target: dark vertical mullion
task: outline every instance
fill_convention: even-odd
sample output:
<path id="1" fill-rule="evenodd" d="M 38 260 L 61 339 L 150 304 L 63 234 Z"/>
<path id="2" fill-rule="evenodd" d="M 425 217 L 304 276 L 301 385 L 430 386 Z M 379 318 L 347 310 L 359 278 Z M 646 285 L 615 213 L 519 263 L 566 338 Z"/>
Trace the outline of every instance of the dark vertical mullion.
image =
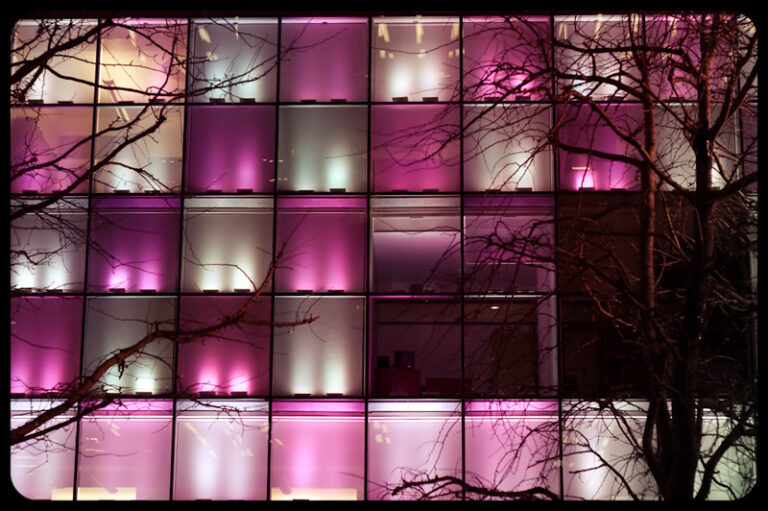
<path id="1" fill-rule="evenodd" d="M 88 270 L 92 214 L 92 198 L 94 178 L 92 171 L 89 180 L 89 192 L 87 197 L 85 249 L 81 317 L 80 367 L 78 373 L 78 381 L 82 383 L 84 367 L 84 362 L 88 300 Z M 94 73 L 92 108 L 92 138 L 90 150 L 90 170 L 93 171 L 95 159 L 95 153 L 98 113 L 99 73 L 102 34 L 101 30 L 102 19 L 98 19 L 96 25 L 100 27 L 97 31 Z M 80 432 L 81 420 L 77 420 L 75 424 L 75 445 L 72 500 L 77 500 L 79 472 Z M 80 412 L 82 402 L 77 402 L 76 413 Z"/>
<path id="2" fill-rule="evenodd" d="M 363 466 L 364 475 L 363 500 L 368 501 L 368 461 L 369 451 L 368 430 L 369 406 L 372 364 L 370 340 L 370 310 L 371 306 L 370 297 L 371 231 L 372 227 L 370 206 L 371 180 L 371 100 L 372 80 L 373 24 L 372 17 L 368 17 L 368 35 L 366 48 L 367 52 L 367 76 L 368 82 L 366 108 L 367 119 L 366 144 L 366 213 L 364 254 L 365 260 L 363 326 L 363 385 L 364 407 L 364 443 Z"/>
<path id="3" fill-rule="evenodd" d="M 189 103 L 189 88 L 191 67 L 190 63 L 193 59 L 192 44 L 193 24 L 190 16 L 186 21 L 187 27 L 185 83 L 185 89 L 183 98 L 184 118 L 182 133 L 182 166 L 181 185 L 179 203 L 179 226 L 177 276 L 177 283 L 175 293 L 175 327 L 177 331 L 181 329 L 181 307 L 182 271 L 183 254 L 185 231 L 184 213 L 187 166 L 187 133 L 189 133 L 189 120 L 190 116 Z M 176 431 L 178 410 L 177 406 L 178 400 L 178 367 L 179 345 L 175 342 L 173 348 L 173 359 L 171 371 L 173 380 L 171 389 L 172 393 L 172 413 L 169 500 L 173 500 L 174 495 L 176 444 Z"/>
<path id="4" fill-rule="evenodd" d="M 460 284 L 459 292 L 460 302 L 460 358 L 461 384 L 460 388 L 461 404 L 461 475 L 462 481 L 466 481 L 466 386 L 465 363 L 465 339 L 466 335 L 465 304 L 465 245 L 464 176 L 464 75 L 463 67 L 464 59 L 464 16 L 459 16 L 459 75 L 458 79 L 459 95 L 459 135 L 460 181 L 459 195 L 460 201 Z M 462 500 L 466 500 L 466 490 L 462 486 Z"/>
<path id="5" fill-rule="evenodd" d="M 275 83 L 275 96 L 274 100 L 275 110 L 275 127 L 273 167 L 273 185 L 272 198 L 273 202 L 272 243 L 272 264 L 275 262 L 276 253 L 278 201 L 278 166 L 280 97 L 280 68 L 282 53 L 281 39 L 282 31 L 282 17 L 277 17 L 277 35 L 275 69 L 276 76 Z M 268 408 L 267 418 L 268 424 L 267 432 L 266 489 L 266 500 L 271 500 L 271 468 L 272 440 L 273 402 L 273 385 L 275 330 L 274 324 L 275 320 L 275 305 L 276 301 L 275 292 L 276 288 L 275 283 L 276 272 L 272 276 L 270 302 L 270 316 L 272 325 L 270 329 L 269 372 L 268 394 L 267 398 Z"/>

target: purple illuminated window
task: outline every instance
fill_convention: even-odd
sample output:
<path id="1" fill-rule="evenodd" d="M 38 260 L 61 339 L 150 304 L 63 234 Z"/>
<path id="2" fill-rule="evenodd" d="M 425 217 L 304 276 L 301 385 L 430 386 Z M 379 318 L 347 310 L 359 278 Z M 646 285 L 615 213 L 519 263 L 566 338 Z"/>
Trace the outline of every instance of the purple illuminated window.
<path id="1" fill-rule="evenodd" d="M 75 462 L 75 424 L 73 423 L 50 432 L 38 439 L 11 447 L 10 460 L 10 478 L 14 488 L 25 498 L 33 500 L 72 500 Z M 10 404 L 11 414 L 11 428 L 19 427 L 38 416 L 41 412 L 59 404 L 59 401 L 11 400 Z M 73 418 L 72 413 L 65 413 L 44 425 L 48 427 Z"/>
<path id="2" fill-rule="evenodd" d="M 373 289 L 379 292 L 409 293 L 457 291 L 460 283 L 459 216 L 459 204 L 457 198 L 418 197 L 396 197 L 388 198 L 376 197 L 371 199 L 372 215 L 372 239 Z"/>
<path id="3" fill-rule="evenodd" d="M 23 79 L 13 88 L 24 89 L 29 85 L 30 78 L 35 81 L 24 94 L 25 100 L 41 100 L 47 104 L 59 102 L 90 103 L 93 99 L 93 83 L 95 75 L 96 49 L 96 38 L 91 38 L 67 50 L 56 51 L 46 62 L 46 68 L 40 68 L 40 74 L 30 72 L 27 79 Z M 97 20 L 46 19 L 48 20 L 21 20 L 14 26 L 11 59 L 11 73 L 20 68 L 13 64 L 35 60 L 52 46 L 60 47 L 68 41 L 78 38 L 94 28 Z M 22 98 L 13 95 L 16 91 L 12 89 L 12 102 L 21 102 Z M 41 24 L 45 27 L 44 31 L 38 30 Z"/>
<path id="4" fill-rule="evenodd" d="M 54 108 L 15 108 L 11 110 L 11 193 L 20 193 L 31 191 L 49 193 L 65 190 L 71 186 L 70 193 L 83 193 L 88 191 L 89 179 L 83 179 L 80 183 L 74 184 L 89 169 L 91 143 L 87 139 L 91 132 L 93 119 L 93 107 L 56 107 Z M 41 165 L 45 163 L 52 163 L 46 167 Z"/>
<path id="5" fill-rule="evenodd" d="M 379 105 L 371 107 L 371 159 L 373 189 L 378 192 L 403 191 L 458 191 L 460 186 L 459 140 L 448 140 L 448 136 L 458 132 L 459 110 L 453 106 L 430 105 Z"/>
<path id="6" fill-rule="evenodd" d="M 276 18 L 239 18 L 193 20 L 191 39 L 193 64 L 190 73 L 190 92 L 194 93 L 191 100 L 197 102 L 270 102 L 275 100 L 277 55 L 278 27 Z"/>
<path id="7" fill-rule="evenodd" d="M 461 393 L 461 344 L 460 305 L 456 300 L 422 297 L 414 297 L 403 299 L 381 297 L 372 299 L 372 334 L 371 347 L 373 371 L 372 392 L 375 397 L 439 397 L 456 396 Z"/>
<path id="8" fill-rule="evenodd" d="M 373 19 L 372 63 L 373 73 L 373 101 L 398 101 L 402 98 L 407 101 L 447 101 L 458 96 L 457 89 L 460 63 L 459 18 L 424 17 L 406 18 L 397 17 Z"/>
<path id="9" fill-rule="evenodd" d="M 147 335 L 154 323 L 166 330 L 173 330 L 176 304 L 175 298 L 167 297 L 88 297 L 87 302 L 83 375 L 89 375 L 104 361 L 115 352 L 135 345 Z M 173 345 L 170 340 L 160 338 L 153 341 L 126 361 L 125 367 L 112 366 L 101 379 L 102 390 L 106 393 L 141 394 L 161 394 L 170 392 L 172 388 Z"/>
<path id="10" fill-rule="evenodd" d="M 234 325 L 226 327 L 213 335 L 180 345 L 178 351 L 178 389 L 184 394 L 209 393 L 238 396 L 267 395 L 269 391 L 269 356 L 270 334 L 269 327 L 270 307 L 268 298 L 263 298 L 249 306 L 243 320 Z M 215 324 L 223 318 L 236 313 L 248 301 L 248 297 L 233 297 L 183 296 L 181 300 L 181 330 L 190 330 L 208 327 Z"/>
<path id="11" fill-rule="evenodd" d="M 362 500 L 364 495 L 365 432 L 364 405 L 362 401 L 276 401 L 273 406 L 270 494 L 272 500 Z"/>
<path id="12" fill-rule="evenodd" d="M 316 316 L 316 321 L 309 324 L 290 327 L 276 327 L 274 331 L 273 380 L 272 393 L 283 396 L 305 395 L 324 396 L 358 396 L 363 394 L 363 335 L 365 312 L 365 300 L 360 297 L 338 296 L 308 297 L 288 297 L 283 296 L 275 298 L 275 322 L 292 322 Z"/>
<path id="13" fill-rule="evenodd" d="M 340 105 L 326 106 L 302 106 L 280 106 L 278 164 L 279 190 L 301 191 L 365 192 L 367 180 L 367 108 L 363 106 Z"/>
<path id="14" fill-rule="evenodd" d="M 281 38 L 284 55 L 281 61 L 281 85 L 280 100 L 294 102 L 309 100 L 324 102 L 333 101 L 366 101 L 368 96 L 368 81 L 367 77 L 368 61 L 368 22 L 366 18 L 283 18 Z"/>
<path id="15" fill-rule="evenodd" d="M 180 216 L 180 201 L 176 198 L 123 197 L 105 198 L 93 198 L 91 230 L 92 241 L 89 263 L 88 287 L 91 292 L 173 292 L 177 288 Z"/>
<path id="16" fill-rule="evenodd" d="M 558 405 L 557 401 L 472 401 L 467 403 L 465 423 L 465 457 L 466 479 L 469 484 L 506 491 L 526 490 L 532 487 L 543 487 L 559 495 L 560 470 L 558 462 L 559 452 L 559 428 Z"/>
<path id="17" fill-rule="evenodd" d="M 217 400 L 196 402 L 182 401 L 177 404 L 175 466 L 173 499 L 180 500 L 211 499 L 216 500 L 267 500 L 267 460 L 268 434 L 267 403 L 262 401 L 242 401 L 234 402 Z M 225 410 L 238 410 L 230 414 Z"/>
<path id="18" fill-rule="evenodd" d="M 273 223 L 271 198 L 246 198 L 225 197 L 221 198 L 190 198 L 185 201 L 183 241 L 184 249 L 182 276 L 182 290 L 186 292 L 251 292 L 260 285 L 271 263 Z"/>
<path id="19" fill-rule="evenodd" d="M 519 101 L 540 100 L 547 96 L 550 87 L 544 78 L 550 65 L 550 47 L 546 41 L 550 33 L 549 19 L 545 17 L 531 17 L 523 19 L 479 18 L 464 18 L 464 24 L 464 99 L 477 101 L 488 100 Z"/>
<path id="20" fill-rule="evenodd" d="M 592 190 L 637 189 L 639 185 L 636 168 L 625 162 L 610 159 L 610 155 L 636 157 L 634 149 L 617 134 L 611 126 L 589 105 L 569 106 L 558 109 L 558 119 L 564 118 L 559 136 L 560 142 L 568 147 L 561 147 L 559 154 L 559 184 L 561 189 L 570 190 Z M 632 133 L 642 120 L 642 108 L 635 105 L 604 104 L 600 107 L 622 133 Z"/>
<path id="21" fill-rule="evenodd" d="M 422 492 L 429 492 L 435 489 L 435 485 L 424 485 L 415 490 L 410 488 L 392 497 L 391 490 L 405 481 L 416 481 L 438 476 L 452 476 L 461 478 L 462 470 L 460 403 L 455 401 L 377 401 L 369 403 L 368 428 L 368 499 L 373 500 L 385 500 L 394 499 L 411 500 L 418 499 Z M 435 500 L 455 499 L 455 496 L 444 495 L 439 490 L 430 497 Z"/>
<path id="22" fill-rule="evenodd" d="M 494 397 L 514 397 L 551 395 L 557 392 L 557 336 L 554 298 L 475 298 L 465 303 L 466 324 L 465 345 L 465 389 L 475 395 Z"/>
<path id="23" fill-rule="evenodd" d="M 63 199 L 35 214 L 24 215 L 11 223 L 11 289 L 42 291 L 57 290 L 74 292 L 83 290 L 84 285 L 86 249 L 83 241 L 87 231 L 87 199 L 77 198 Z M 31 201 L 12 200 L 12 209 L 17 210 L 35 203 Z"/>
<path id="24" fill-rule="evenodd" d="M 547 291 L 554 288 L 554 268 L 552 260 L 554 237 L 553 202 L 550 197 L 469 197 L 465 199 L 465 258 L 465 290 L 476 292 L 520 292 Z"/>
<path id="25" fill-rule="evenodd" d="M 187 44 L 187 28 L 186 19 L 131 19 L 116 21 L 127 26 L 111 27 L 102 33 L 99 75 L 100 94 L 99 103 L 119 103 L 123 102 L 144 103 L 157 99 L 163 102 L 178 101 L 185 88 L 185 68 Z"/>
<path id="26" fill-rule="evenodd" d="M 165 193 L 178 192 L 181 188 L 184 122 L 184 107 L 149 108 L 130 106 L 98 107 L 97 134 L 95 145 L 95 160 L 97 164 L 106 161 L 94 175 L 93 192 L 100 193 L 124 192 L 139 193 L 149 191 L 155 191 Z M 126 136 L 138 138 L 111 157 L 112 153 L 123 143 Z M 161 115 L 165 116 L 165 121 L 158 121 Z M 149 131 L 159 124 L 154 132 Z"/>
<path id="27" fill-rule="evenodd" d="M 365 274 L 366 200 L 361 198 L 282 198 L 278 199 L 277 246 L 283 249 L 284 256 L 276 276 L 276 288 L 278 292 L 314 291 L 359 292 L 364 290 Z"/>
<path id="28" fill-rule="evenodd" d="M 172 401 L 162 400 L 123 400 L 120 405 L 111 405 L 81 420 L 78 464 L 78 477 L 77 500 L 169 500 L 172 441 Z"/>
<path id="29" fill-rule="evenodd" d="M 758 171 L 757 155 L 758 137 L 757 104 L 751 104 L 749 110 L 742 110 L 741 121 L 742 149 L 743 155 L 745 159 L 744 164 L 744 173 L 748 175 Z M 749 191 L 757 192 L 758 188 L 758 181 L 748 186 Z"/>
<path id="30" fill-rule="evenodd" d="M 270 193 L 274 187 L 275 111 L 272 106 L 193 106 L 188 109 L 189 132 L 187 142 L 187 165 L 186 186 L 190 191 L 198 193 L 215 192 L 234 193 L 239 190 L 257 193 Z"/>
<path id="31" fill-rule="evenodd" d="M 27 298 L 12 298 L 11 303 L 11 330 L 10 359 L 11 393 L 45 394 L 61 392 L 64 386 L 74 381 L 78 374 L 80 355 L 80 345 L 83 299 L 78 297 L 29 297 Z"/>

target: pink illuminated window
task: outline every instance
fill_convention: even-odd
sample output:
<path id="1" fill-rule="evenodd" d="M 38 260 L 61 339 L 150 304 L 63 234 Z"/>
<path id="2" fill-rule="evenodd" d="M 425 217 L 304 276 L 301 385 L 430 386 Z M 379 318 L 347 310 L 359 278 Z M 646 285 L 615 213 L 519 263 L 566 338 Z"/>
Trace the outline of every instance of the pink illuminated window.
<path id="1" fill-rule="evenodd" d="M 99 103 L 145 103 L 155 100 L 164 102 L 178 101 L 185 88 L 185 68 L 187 44 L 187 20 L 161 19 L 136 20 L 116 20 L 121 26 L 107 28 L 102 34 L 99 75 Z"/>
<path id="2" fill-rule="evenodd" d="M 273 18 L 237 18 L 193 20 L 191 39 L 193 64 L 190 73 L 190 85 L 191 100 L 197 102 L 270 102 L 275 101 L 278 29 L 277 19 Z"/>
<path id="3" fill-rule="evenodd" d="M 758 170 L 757 158 L 758 136 L 757 104 L 751 104 L 749 110 L 742 110 L 741 119 L 742 152 L 744 159 L 744 175 L 755 174 Z M 748 186 L 748 190 L 757 192 L 758 188 L 758 181 Z"/>
<path id="4" fill-rule="evenodd" d="M 570 190 L 590 190 L 637 189 L 639 185 L 636 168 L 625 162 L 610 157 L 636 157 L 634 150 L 590 105 L 564 107 L 558 110 L 558 119 L 563 118 L 559 138 L 562 145 L 559 154 L 559 184 L 561 189 Z M 622 134 L 631 134 L 642 120 L 642 108 L 634 105 L 604 104 L 599 107 Z"/>
<path id="5" fill-rule="evenodd" d="M 41 69 L 41 74 L 31 73 L 12 88 L 11 97 L 13 103 L 35 100 L 49 104 L 59 102 L 90 103 L 93 99 L 93 85 L 95 78 L 96 56 L 96 41 L 94 36 L 70 49 L 57 51 L 45 64 L 51 69 Z M 64 45 L 69 41 L 83 36 L 96 27 L 96 20 L 49 19 L 45 20 L 21 20 L 14 26 L 11 54 L 11 73 L 16 72 L 22 65 L 39 57 L 52 46 Z M 22 95 L 22 90 L 29 88 Z M 30 87 L 30 79 L 34 81 Z"/>
<path id="6" fill-rule="evenodd" d="M 363 106 L 339 105 L 327 106 L 280 106 L 278 164 L 279 190 L 300 191 L 329 191 L 337 193 L 366 191 L 367 175 L 367 108 Z"/>
<path id="7" fill-rule="evenodd" d="M 178 270 L 178 240 L 180 224 L 180 201 L 174 198 L 123 197 L 104 198 L 93 199 L 91 231 L 92 241 L 89 263 L 89 290 L 103 292 L 171 292 L 176 290 Z"/>
<path id="8" fill-rule="evenodd" d="M 111 405 L 81 420 L 78 465 L 77 500 L 168 500 L 170 491 L 172 436 L 172 402 L 165 400 L 123 400 L 120 405 Z"/>
<path id="9" fill-rule="evenodd" d="M 450 476 L 461 478 L 462 471 L 460 402 L 455 401 L 378 401 L 369 403 L 368 428 L 368 500 L 416 500 L 426 492 L 436 490 L 435 485 L 424 485 L 402 491 L 393 497 L 392 491 L 404 482 L 419 481 L 438 476 Z M 462 495 L 448 494 L 457 487 L 449 486 L 430 495 L 430 500 L 460 500 Z"/>
<path id="10" fill-rule="evenodd" d="M 270 193 L 274 187 L 275 115 L 274 108 L 269 106 L 193 106 L 188 109 L 189 131 L 187 142 L 187 163 L 186 186 L 190 191 L 198 193 L 214 192 L 234 193 L 239 190 L 260 193 Z"/>
<path id="11" fill-rule="evenodd" d="M 554 298 L 474 298 L 465 302 L 466 326 L 464 356 L 465 389 L 474 395 L 494 397 L 516 397 L 554 395 L 557 391 L 557 336 Z"/>
<path id="12" fill-rule="evenodd" d="M 181 186 L 184 124 L 184 109 L 180 107 L 152 107 L 118 106 L 118 107 L 98 107 L 97 134 L 95 145 L 95 163 L 103 165 L 94 175 L 93 192 L 100 193 L 137 193 L 151 191 L 167 193 L 179 191 Z M 138 137 L 135 141 L 117 151 L 126 137 Z"/>
<path id="13" fill-rule="evenodd" d="M 421 101 L 426 100 L 447 101 L 458 96 L 457 87 L 459 80 L 460 54 L 459 28 L 460 23 L 458 18 L 423 17 L 407 18 L 379 18 L 373 20 L 372 62 L 373 74 L 373 101 Z"/>
<path id="14" fill-rule="evenodd" d="M 73 500 L 73 480 L 74 482 L 76 428 L 75 424 L 69 424 L 53 431 L 40 438 L 11 447 L 10 458 L 10 480 L 14 488 L 22 496 L 31 500 Z M 19 427 L 36 418 L 41 412 L 59 404 L 59 401 L 11 400 L 10 404 L 11 420 L 11 428 Z M 72 413 L 65 413 L 45 424 L 44 428 L 73 418 Z"/>
<path id="15" fill-rule="evenodd" d="M 460 282 L 459 222 L 459 200 L 452 198 L 420 197 L 372 198 L 372 239 L 373 289 L 379 292 L 412 293 L 429 292 L 448 292 L 457 290 Z"/>
<path id="16" fill-rule="evenodd" d="M 403 191 L 458 191 L 460 186 L 459 140 L 448 140 L 448 136 L 458 132 L 459 113 L 456 107 L 433 105 L 379 105 L 371 107 L 371 170 L 374 190 L 378 192 Z"/>
<path id="17" fill-rule="evenodd" d="M 50 108 L 15 108 L 11 110 L 11 193 L 21 193 L 29 191 L 48 193 L 66 190 L 71 187 L 70 193 L 80 193 L 87 192 L 89 187 L 89 178 L 81 179 L 89 168 L 91 143 L 88 139 L 92 129 L 93 111 L 92 107 L 52 107 Z"/>
<path id="18" fill-rule="evenodd" d="M 270 494 L 271 500 L 362 500 L 364 496 L 365 430 L 363 401 L 276 401 L 273 406 Z"/>
<path id="19" fill-rule="evenodd" d="M 89 297 L 86 302 L 86 322 L 83 375 L 89 375 L 105 360 L 118 351 L 135 345 L 149 333 L 154 323 L 166 330 L 173 329 L 176 304 L 175 297 L 133 297 Z M 167 394 L 173 387 L 172 369 L 173 365 L 173 345 L 170 340 L 158 338 L 127 359 L 124 369 L 113 365 L 101 379 L 101 389 L 106 393 L 139 394 Z"/>
<path id="20" fill-rule="evenodd" d="M 476 292 L 520 292 L 547 291 L 554 288 L 554 268 L 552 259 L 554 238 L 553 201 L 548 197 L 469 197 L 465 199 L 464 239 L 465 251 L 465 290 Z"/>
<path id="21" fill-rule="evenodd" d="M 550 85 L 543 77 L 547 76 L 551 59 L 551 47 L 547 41 L 550 33 L 549 19 L 545 17 L 507 18 L 464 18 L 464 31 L 464 98 L 476 101 L 488 100 L 519 101 L 541 100 L 548 96 Z"/>
<path id="22" fill-rule="evenodd" d="M 454 300 L 423 297 L 413 297 L 406 299 L 382 298 L 372 300 L 372 334 L 371 347 L 373 371 L 372 392 L 375 397 L 442 397 L 461 395 L 461 347 L 460 304 Z"/>
<path id="23" fill-rule="evenodd" d="M 86 249 L 83 241 L 87 232 L 87 199 L 77 198 L 71 198 L 58 201 L 53 205 L 32 214 L 23 215 L 11 223 L 11 264 L 10 283 L 12 289 L 40 291 L 57 290 L 72 292 L 82 291 L 84 286 Z M 34 201 L 13 200 L 11 209 L 18 211 L 23 208 L 35 205 Z"/>
<path id="24" fill-rule="evenodd" d="M 535 487 L 545 488 L 556 495 L 560 495 L 559 432 L 558 403 L 554 401 L 472 401 L 467 403 L 467 414 L 465 420 L 465 459 L 466 479 L 469 484 L 504 491 L 526 490 Z"/>
<path id="25" fill-rule="evenodd" d="M 269 298 L 263 298 L 249 306 L 243 320 L 234 325 L 223 328 L 215 334 L 178 346 L 178 390 L 185 394 L 208 393 L 237 396 L 267 395 L 269 391 L 269 348 L 270 344 L 269 315 Z M 202 296 L 183 296 L 181 300 L 181 316 L 180 329 L 191 330 L 212 326 L 227 316 L 237 313 L 248 301 L 248 297 Z"/>
<path id="26" fill-rule="evenodd" d="M 261 285 L 271 263 L 273 223 L 271 198 L 250 198 L 224 197 L 220 198 L 190 198 L 185 201 L 183 238 L 184 250 L 182 265 L 182 290 L 186 292 L 226 292 L 249 293 Z"/>
<path id="27" fill-rule="evenodd" d="M 501 105 L 490 109 L 486 106 L 465 105 L 464 110 L 465 124 L 469 126 L 464 139 L 464 190 L 480 192 L 490 190 L 513 191 L 548 191 L 553 189 L 552 164 L 551 152 L 549 148 L 542 149 L 537 147 L 550 128 L 551 111 L 549 107 L 522 105 Z"/>
<path id="28" fill-rule="evenodd" d="M 293 297 L 280 296 L 275 299 L 275 321 L 289 323 L 312 317 L 318 318 L 310 324 L 274 328 L 273 379 L 273 393 L 282 396 L 306 395 L 323 396 L 362 396 L 363 384 L 363 345 L 365 310 L 364 298 L 347 296 Z"/>
<path id="29" fill-rule="evenodd" d="M 366 101 L 368 96 L 368 22 L 366 18 L 283 18 L 282 23 L 281 40 L 284 54 L 281 61 L 281 83 L 280 100 L 296 102 L 307 100 L 314 100 L 322 102 L 335 101 Z"/>
<path id="30" fill-rule="evenodd" d="M 61 392 L 66 385 L 74 381 L 79 374 L 80 345 L 83 299 L 76 297 L 32 297 L 22 298 L 16 297 L 11 300 L 11 312 L 12 316 L 10 354 L 11 393 L 45 394 Z"/>
<path id="31" fill-rule="evenodd" d="M 284 256 L 276 276 L 276 288 L 278 292 L 326 292 L 362 292 L 365 286 L 365 243 L 367 219 L 365 198 L 284 198 L 278 199 L 277 246 L 283 248 Z"/>
<path id="32" fill-rule="evenodd" d="M 267 462 L 268 434 L 267 403 L 262 401 L 242 401 L 234 402 L 217 400 L 196 402 L 182 401 L 177 404 L 174 486 L 173 499 L 178 500 L 212 499 L 217 500 L 267 500 Z"/>

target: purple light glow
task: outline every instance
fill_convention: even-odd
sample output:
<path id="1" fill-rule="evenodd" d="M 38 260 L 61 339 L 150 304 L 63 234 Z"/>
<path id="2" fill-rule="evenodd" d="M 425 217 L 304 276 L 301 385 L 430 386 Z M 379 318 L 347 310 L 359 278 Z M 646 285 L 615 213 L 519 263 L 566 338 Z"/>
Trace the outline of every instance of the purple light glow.
<path id="1" fill-rule="evenodd" d="M 65 384 L 72 382 L 77 377 L 79 370 L 81 324 L 83 300 L 78 297 L 47 297 L 45 298 L 13 298 L 11 302 L 12 309 L 10 370 L 11 378 L 11 393 L 25 393 L 38 394 L 53 391 Z"/>
<path id="2" fill-rule="evenodd" d="M 269 322 L 269 300 L 251 305 L 246 314 L 244 322 L 222 329 L 216 336 L 181 345 L 178 354 L 178 370 L 180 378 L 180 390 L 187 392 L 245 392 L 249 395 L 266 395 L 269 390 L 269 326 L 252 325 L 248 321 Z M 193 329 L 208 326 L 227 315 L 235 313 L 248 299 L 247 297 L 188 297 L 181 298 L 181 329 Z"/>
<path id="3" fill-rule="evenodd" d="M 394 190 L 422 191 L 426 189 L 437 189 L 442 192 L 456 191 L 460 189 L 460 168 L 459 145 L 457 140 L 450 141 L 444 149 L 439 148 L 444 141 L 437 134 L 447 131 L 457 130 L 459 125 L 459 113 L 457 109 L 438 105 L 378 106 L 371 106 L 371 130 L 372 144 L 371 157 L 372 175 L 374 191 L 387 192 Z M 434 129 L 435 123 L 440 127 L 438 131 Z"/>
<path id="4" fill-rule="evenodd" d="M 328 101 L 334 99 L 345 99 L 350 102 L 367 100 L 367 53 L 368 25 L 366 19 L 345 18 L 341 19 L 325 18 L 296 18 L 283 20 L 281 39 L 284 51 L 289 50 L 281 64 L 281 86 L 280 97 L 282 101 L 299 101 L 307 99 L 314 99 L 318 101 Z"/>
<path id="5" fill-rule="evenodd" d="M 274 159 L 275 142 L 274 138 L 275 108 L 271 106 L 191 106 L 189 110 L 189 137 L 187 147 L 188 174 L 187 185 L 190 191 L 204 193 L 211 189 L 217 189 L 227 193 L 234 193 L 239 189 L 251 189 L 256 193 L 272 192 L 275 166 Z"/>
<path id="6" fill-rule="evenodd" d="M 159 292 L 170 292 L 175 290 L 177 283 L 178 253 L 178 236 L 180 217 L 180 200 L 175 198 L 152 198 L 117 197 L 113 198 L 93 198 L 94 214 L 91 231 L 94 242 L 99 248 L 99 252 L 92 248 L 89 264 L 89 291 L 104 292 L 114 288 L 124 288 L 128 293 L 149 289 Z"/>
<path id="7" fill-rule="evenodd" d="M 363 292 L 365 283 L 365 244 L 366 224 L 365 199 L 282 199 L 278 199 L 277 246 L 284 246 L 285 259 L 276 276 L 276 287 L 279 292 L 291 292 L 299 290 L 311 290 L 315 291 L 340 290 L 351 292 Z"/>

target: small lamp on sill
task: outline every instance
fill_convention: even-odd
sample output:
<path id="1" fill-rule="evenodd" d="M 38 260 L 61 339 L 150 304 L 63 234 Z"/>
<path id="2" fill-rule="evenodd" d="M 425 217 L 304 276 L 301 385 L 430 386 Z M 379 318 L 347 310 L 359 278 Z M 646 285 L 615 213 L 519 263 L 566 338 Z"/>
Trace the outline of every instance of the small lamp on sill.
<path id="1" fill-rule="evenodd" d="M 22 192 L 22 194 L 29 195 L 35 195 L 39 193 L 38 191 L 34 190 L 27 189 L 23 189 Z"/>
<path id="2" fill-rule="evenodd" d="M 206 294 L 217 294 L 219 293 L 219 289 L 209 288 L 207 289 L 203 289 L 203 293 Z"/>
<path id="3" fill-rule="evenodd" d="M 253 104 L 256 102 L 254 97 L 244 97 L 239 99 L 240 103 L 247 104 Z"/>
<path id="4" fill-rule="evenodd" d="M 439 101 L 438 97 L 436 96 L 429 96 L 425 97 L 422 97 L 422 101 L 426 103 L 435 103 Z"/>
<path id="5" fill-rule="evenodd" d="M 237 193 L 242 194 L 249 194 L 253 193 L 253 190 L 250 188 L 237 188 L 236 191 Z"/>
<path id="6" fill-rule="evenodd" d="M 295 397 L 299 397 L 304 398 L 311 397 L 312 394 L 310 393 L 294 393 L 293 396 Z"/>
<path id="7" fill-rule="evenodd" d="M 397 97 L 393 97 L 392 100 L 395 103 L 407 103 L 408 101 L 408 97 L 406 96 L 401 96 Z"/>
<path id="8" fill-rule="evenodd" d="M 248 393 L 245 391 L 230 391 L 230 393 L 229 393 L 231 397 L 247 397 Z"/>
<path id="9" fill-rule="evenodd" d="M 222 194 L 224 190 L 220 189 L 210 188 L 207 191 L 207 193 L 212 194 Z"/>
<path id="10" fill-rule="evenodd" d="M 43 99 L 29 99 L 28 101 L 27 99 L 27 104 L 32 105 L 43 105 L 44 103 Z"/>
<path id="11" fill-rule="evenodd" d="M 74 105 L 74 101 L 70 100 L 59 100 L 58 99 L 57 104 L 62 105 Z"/>
<path id="12" fill-rule="evenodd" d="M 143 289 L 140 289 L 139 292 L 143 294 L 156 294 L 157 292 L 157 290 L 152 288 L 147 288 Z"/>
<path id="13" fill-rule="evenodd" d="M 129 189 L 115 189 L 114 188 L 113 193 L 120 194 L 127 194 L 131 193 Z"/>
<path id="14" fill-rule="evenodd" d="M 341 392 L 327 392 L 325 395 L 328 397 L 342 397 L 345 395 Z"/>
<path id="15" fill-rule="evenodd" d="M 296 292 L 300 294 L 311 294 L 315 291 L 311 289 L 297 289 Z"/>
<path id="16" fill-rule="evenodd" d="M 316 191 L 313 189 L 300 189 L 296 191 L 298 192 L 296 193 L 309 194 L 313 193 Z"/>
<path id="17" fill-rule="evenodd" d="M 226 99 L 224 98 L 209 98 L 210 105 L 211 104 L 224 104 L 226 103 Z"/>
<path id="18" fill-rule="evenodd" d="M 153 394 L 153 392 L 149 391 L 138 391 L 134 392 L 134 395 L 138 397 L 151 397 Z"/>
<path id="19" fill-rule="evenodd" d="M 249 294 L 252 292 L 250 288 L 235 288 L 234 291 L 234 293 L 241 294 Z"/>
<path id="20" fill-rule="evenodd" d="M 341 194 L 347 193 L 346 192 L 346 188 L 331 188 L 329 189 L 330 193 Z"/>
<path id="21" fill-rule="evenodd" d="M 125 288 L 109 288 L 109 292 L 111 293 L 118 294 L 123 294 L 127 291 L 126 290 Z"/>
<path id="22" fill-rule="evenodd" d="M 212 391 L 200 391 L 197 393 L 199 397 L 216 397 L 216 392 Z"/>
<path id="23" fill-rule="evenodd" d="M 149 101 L 150 104 L 165 104 L 165 100 L 161 98 L 150 98 Z"/>
<path id="24" fill-rule="evenodd" d="M 517 192 L 521 192 L 525 193 L 534 191 L 533 190 L 532 187 L 525 187 L 517 186 L 516 189 Z"/>
<path id="25" fill-rule="evenodd" d="M 343 294 L 345 290 L 341 289 L 329 289 L 328 292 L 328 294 Z"/>
<path id="26" fill-rule="evenodd" d="M 300 103 L 305 104 L 312 104 L 317 103 L 317 100 L 315 99 L 302 99 L 301 98 Z"/>

